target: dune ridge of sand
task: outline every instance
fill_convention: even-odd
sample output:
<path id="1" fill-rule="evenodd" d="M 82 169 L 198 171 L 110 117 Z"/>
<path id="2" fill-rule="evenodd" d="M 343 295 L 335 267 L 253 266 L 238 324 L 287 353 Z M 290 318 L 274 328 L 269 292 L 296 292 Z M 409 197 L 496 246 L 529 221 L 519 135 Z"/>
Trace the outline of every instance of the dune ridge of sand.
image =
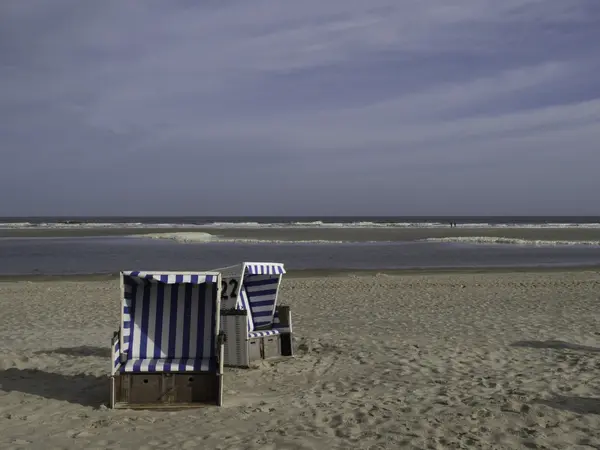
<path id="1" fill-rule="evenodd" d="M 101 406 L 108 398 L 109 338 L 119 324 L 118 281 L 2 282 L 0 288 L 0 449 L 51 448 L 121 449 L 126 448 L 296 449 L 473 448 L 507 449 L 526 448 L 580 449 L 600 447 L 600 317 L 597 311 L 600 294 L 600 275 L 596 272 L 562 272 L 558 273 L 447 274 L 398 276 L 382 275 L 283 279 L 281 301 L 292 306 L 297 352 L 295 359 L 261 363 L 251 370 L 228 369 L 225 375 L 225 406 L 173 412 L 113 411 Z"/>

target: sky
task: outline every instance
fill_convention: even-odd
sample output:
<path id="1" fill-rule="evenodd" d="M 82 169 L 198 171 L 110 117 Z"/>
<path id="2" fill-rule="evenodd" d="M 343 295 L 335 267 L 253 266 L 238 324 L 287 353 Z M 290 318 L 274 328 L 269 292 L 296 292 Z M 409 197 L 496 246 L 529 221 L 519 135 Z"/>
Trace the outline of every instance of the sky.
<path id="1" fill-rule="evenodd" d="M 102 0 L 2 0 L 0 10 L 0 216 L 99 215 L 600 215 L 600 0 L 305 0 L 298 2 L 270 0 Z"/>

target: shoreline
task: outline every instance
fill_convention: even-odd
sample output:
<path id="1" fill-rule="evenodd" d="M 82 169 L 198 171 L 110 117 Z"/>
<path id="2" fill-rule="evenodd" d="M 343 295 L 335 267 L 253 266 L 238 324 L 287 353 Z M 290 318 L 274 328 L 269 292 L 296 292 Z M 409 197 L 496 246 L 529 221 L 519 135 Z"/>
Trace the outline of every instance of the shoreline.
<path id="1" fill-rule="evenodd" d="M 401 269 L 307 269 L 291 270 L 286 274 L 286 278 L 298 279 L 315 278 L 337 278 L 363 276 L 373 276 L 382 275 L 386 276 L 441 275 L 457 275 L 498 274 L 522 274 L 573 273 L 600 273 L 600 265 L 586 265 L 584 266 L 523 267 L 505 267 L 423 268 Z M 0 275 L 0 283 L 21 282 L 57 282 L 70 281 L 74 282 L 83 281 L 114 281 L 118 279 L 119 273 L 94 273 L 90 274 L 42 274 Z"/>

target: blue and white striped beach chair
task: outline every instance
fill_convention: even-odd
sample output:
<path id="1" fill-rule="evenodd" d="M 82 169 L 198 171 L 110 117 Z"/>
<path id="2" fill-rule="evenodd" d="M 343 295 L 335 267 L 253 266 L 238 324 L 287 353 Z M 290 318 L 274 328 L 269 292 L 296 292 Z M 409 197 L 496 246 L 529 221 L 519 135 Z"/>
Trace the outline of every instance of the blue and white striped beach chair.
<path id="1" fill-rule="evenodd" d="M 224 335 L 220 331 L 221 275 L 217 272 L 187 273 L 134 271 L 121 273 L 121 327 L 112 338 L 111 384 L 111 407 L 139 408 L 197 406 L 201 404 L 222 405 L 224 348 Z"/>
<path id="2" fill-rule="evenodd" d="M 227 336 L 224 355 L 224 362 L 226 366 L 249 367 L 250 363 L 256 360 L 282 356 L 293 356 L 292 325 L 290 307 L 277 305 L 278 293 L 282 276 L 286 272 L 282 263 L 247 262 L 232 266 L 213 270 L 222 274 L 221 315 L 221 327 Z"/>

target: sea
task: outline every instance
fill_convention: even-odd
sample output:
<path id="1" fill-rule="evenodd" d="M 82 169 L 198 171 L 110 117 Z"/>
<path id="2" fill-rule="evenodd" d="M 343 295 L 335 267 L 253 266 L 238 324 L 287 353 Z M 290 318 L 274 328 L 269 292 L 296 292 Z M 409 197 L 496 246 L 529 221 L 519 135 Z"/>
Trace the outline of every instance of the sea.
<path id="1" fill-rule="evenodd" d="M 122 270 L 208 270 L 248 261 L 269 261 L 285 263 L 288 272 L 317 271 L 503 269 L 556 268 L 600 268 L 600 217 L 504 217 L 20 217 L 0 218 L 0 276 L 115 274 Z"/>

